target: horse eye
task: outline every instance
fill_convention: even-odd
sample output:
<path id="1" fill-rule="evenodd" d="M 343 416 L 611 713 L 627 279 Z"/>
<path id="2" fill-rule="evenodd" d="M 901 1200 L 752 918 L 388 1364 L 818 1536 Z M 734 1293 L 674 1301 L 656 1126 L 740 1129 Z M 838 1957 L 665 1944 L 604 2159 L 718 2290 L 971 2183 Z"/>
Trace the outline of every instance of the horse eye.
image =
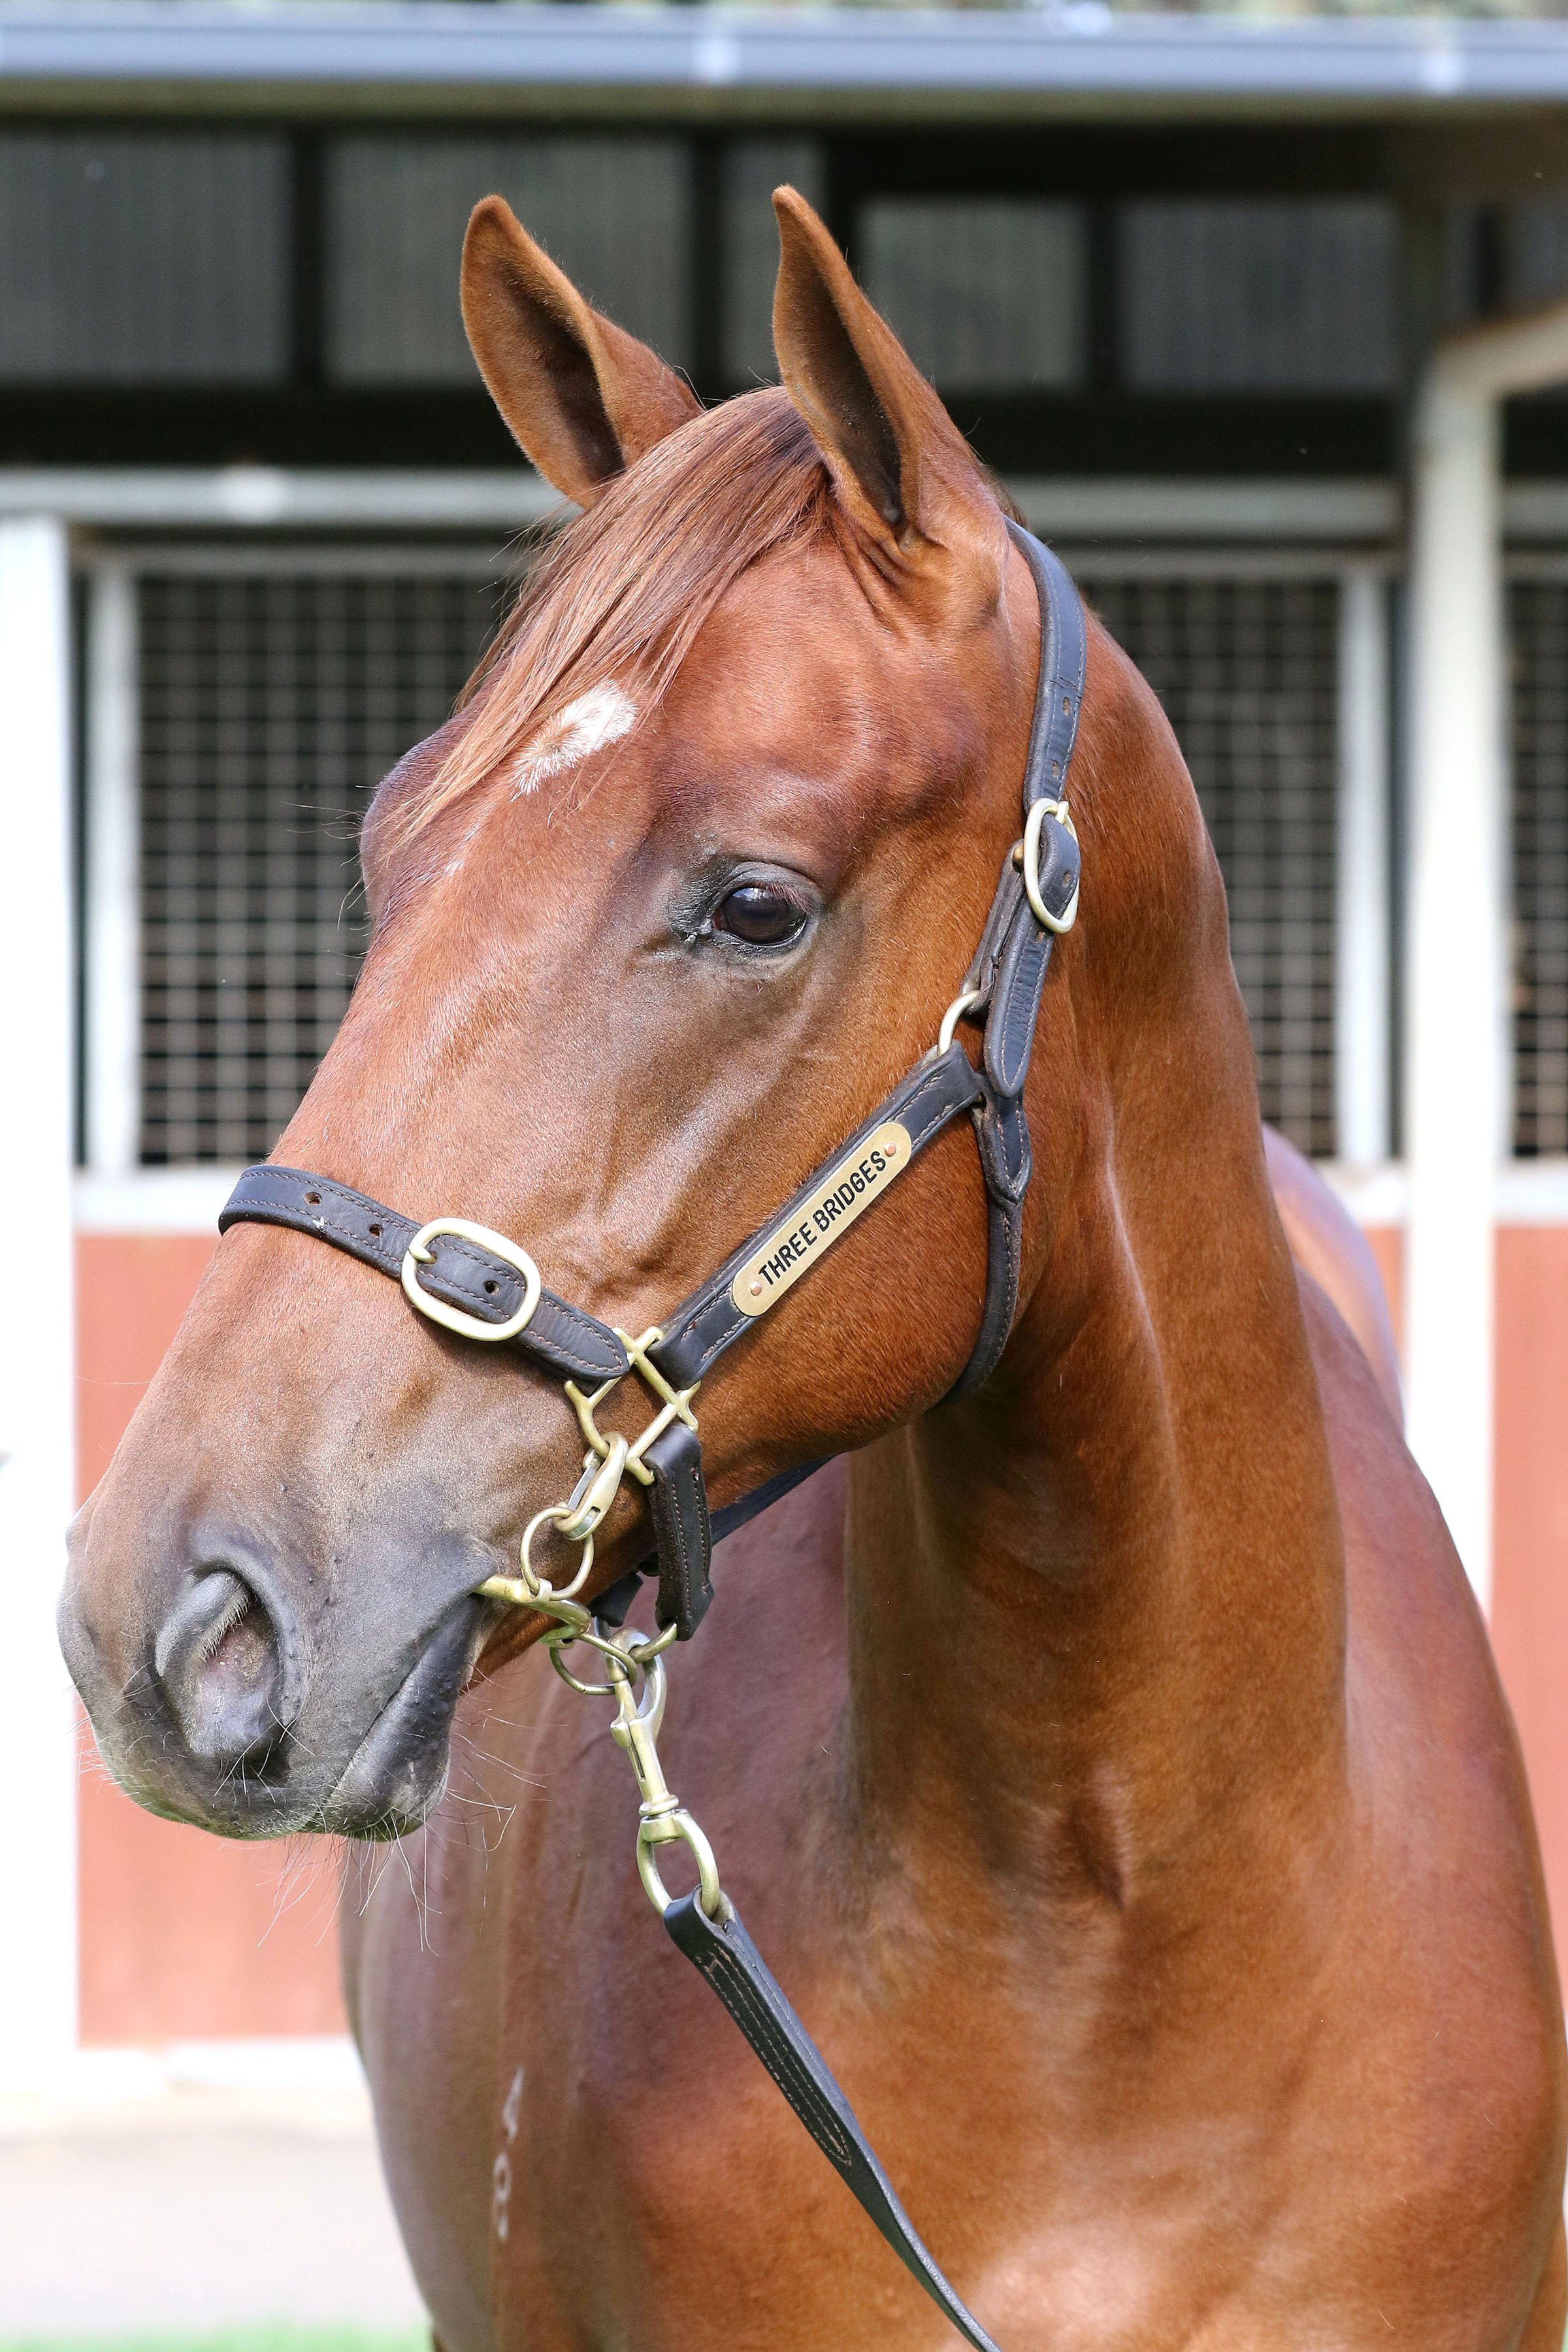
<path id="1" fill-rule="evenodd" d="M 770 947 L 791 943 L 803 932 L 806 919 L 805 909 L 784 889 L 776 886 L 758 883 L 741 886 L 729 893 L 713 914 L 712 928 L 749 944 Z"/>

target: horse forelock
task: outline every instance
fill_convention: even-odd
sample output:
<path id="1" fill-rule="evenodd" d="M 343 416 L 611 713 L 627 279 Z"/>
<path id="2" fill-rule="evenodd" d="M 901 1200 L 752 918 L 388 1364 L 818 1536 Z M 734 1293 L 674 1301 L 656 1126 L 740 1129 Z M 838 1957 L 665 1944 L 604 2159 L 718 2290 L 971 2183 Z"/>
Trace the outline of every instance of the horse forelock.
<path id="1" fill-rule="evenodd" d="M 658 704 L 704 623 L 739 575 L 771 554 L 827 534 L 831 526 L 827 471 L 804 422 L 784 391 L 765 389 L 735 399 L 680 427 L 616 479 L 594 506 L 563 530 L 534 566 L 501 633 L 464 691 L 468 720 L 434 772 L 399 791 L 387 811 L 388 847 L 405 849 L 440 813 L 503 767 L 521 793 L 625 734 Z"/>

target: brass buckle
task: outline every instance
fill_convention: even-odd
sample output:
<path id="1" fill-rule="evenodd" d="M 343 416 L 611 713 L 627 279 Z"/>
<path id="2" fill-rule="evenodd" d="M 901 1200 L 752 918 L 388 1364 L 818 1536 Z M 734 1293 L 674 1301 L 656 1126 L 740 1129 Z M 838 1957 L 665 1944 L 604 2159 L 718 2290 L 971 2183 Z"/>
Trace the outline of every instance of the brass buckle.
<path id="1" fill-rule="evenodd" d="M 447 1217 L 426 1222 L 407 1244 L 400 1269 L 401 1286 L 411 1305 L 433 1322 L 462 1337 L 494 1343 L 510 1339 L 526 1328 L 538 1305 L 542 1288 L 540 1272 L 530 1255 L 502 1234 L 464 1219 Z M 416 1267 L 434 1262 L 430 1240 L 446 1233 L 469 1241 L 513 1267 L 524 1279 L 524 1297 L 521 1307 L 502 1323 L 489 1323 L 435 1297 L 418 1284 Z"/>
<path id="2" fill-rule="evenodd" d="M 556 1524 L 566 1539 L 579 1542 L 604 1522 L 627 1471 L 646 1488 L 654 1485 L 654 1475 L 643 1460 L 649 1446 L 678 1419 L 695 1433 L 699 1425 L 689 1405 L 700 1383 L 680 1390 L 673 1389 L 646 1352 L 664 1338 L 661 1327 L 654 1325 L 637 1339 L 613 1326 L 628 1357 L 628 1369 L 635 1371 L 660 1400 L 660 1411 L 633 1442 L 622 1436 L 606 1437 L 596 1425 L 595 1410 L 626 1375 L 615 1375 L 587 1395 L 571 1380 L 564 1383 L 565 1393 L 572 1403 L 587 1444 L 583 1476 Z"/>

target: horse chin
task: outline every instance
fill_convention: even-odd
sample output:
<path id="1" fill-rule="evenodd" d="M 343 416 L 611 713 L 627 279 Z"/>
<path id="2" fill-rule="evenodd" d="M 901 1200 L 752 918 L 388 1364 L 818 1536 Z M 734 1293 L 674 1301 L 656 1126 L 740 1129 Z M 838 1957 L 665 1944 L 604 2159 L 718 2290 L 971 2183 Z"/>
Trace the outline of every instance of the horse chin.
<path id="1" fill-rule="evenodd" d="M 327 1832 L 360 1840 L 387 1841 L 417 1828 L 437 1805 L 445 1790 L 449 1769 L 449 1741 L 456 1706 L 495 1617 L 495 1606 L 470 1593 L 447 1612 L 405 1679 L 374 1718 L 321 1811 L 319 1826 Z"/>

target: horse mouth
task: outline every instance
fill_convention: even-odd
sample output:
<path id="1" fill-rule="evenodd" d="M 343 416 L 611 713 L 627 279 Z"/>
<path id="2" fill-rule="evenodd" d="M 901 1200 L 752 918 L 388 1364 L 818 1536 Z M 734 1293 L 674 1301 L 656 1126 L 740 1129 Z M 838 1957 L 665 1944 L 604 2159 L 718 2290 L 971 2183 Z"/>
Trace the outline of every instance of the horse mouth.
<path id="1" fill-rule="evenodd" d="M 454 1711 L 496 1612 L 494 1604 L 468 1592 L 441 1619 L 405 1678 L 379 1711 L 322 1809 L 320 1827 L 330 1832 L 359 1840 L 387 1841 L 419 1827 L 444 1794 L 449 1766 L 449 1739 Z"/>

